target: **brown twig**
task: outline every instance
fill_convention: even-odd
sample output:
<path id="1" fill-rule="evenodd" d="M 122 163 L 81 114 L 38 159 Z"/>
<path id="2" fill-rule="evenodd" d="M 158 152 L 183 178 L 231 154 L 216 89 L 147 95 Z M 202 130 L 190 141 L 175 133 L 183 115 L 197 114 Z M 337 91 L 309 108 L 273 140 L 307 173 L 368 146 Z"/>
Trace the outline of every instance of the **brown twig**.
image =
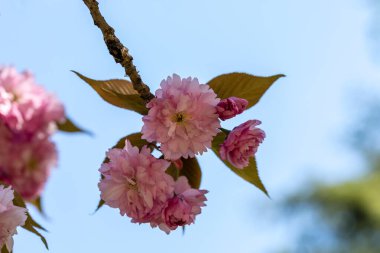
<path id="1" fill-rule="evenodd" d="M 121 64 L 124 67 L 126 75 L 130 78 L 134 88 L 146 102 L 149 102 L 154 96 L 150 91 L 149 87 L 145 84 L 143 82 L 133 62 L 133 57 L 129 54 L 128 50 L 120 41 L 116 36 L 114 30 L 106 21 L 100 12 L 97 0 L 83 0 L 83 1 L 89 9 L 95 25 L 102 31 L 103 37 L 110 54 L 111 54 L 116 62 Z"/>

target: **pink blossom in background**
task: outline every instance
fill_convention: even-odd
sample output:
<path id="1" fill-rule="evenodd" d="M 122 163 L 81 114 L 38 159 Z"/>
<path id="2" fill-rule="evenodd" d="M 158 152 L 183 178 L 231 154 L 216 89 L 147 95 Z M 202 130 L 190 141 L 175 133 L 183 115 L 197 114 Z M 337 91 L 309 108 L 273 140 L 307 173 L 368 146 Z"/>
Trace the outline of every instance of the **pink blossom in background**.
<path id="1" fill-rule="evenodd" d="M 18 73 L 16 69 L 12 67 L 0 67 L 0 120 L 14 132 L 28 137 L 35 136 L 45 136 L 51 134 L 56 126 L 56 122 L 64 120 L 64 107 L 54 96 L 46 91 L 41 86 L 37 85 L 32 74 L 28 72 Z"/>
<path id="2" fill-rule="evenodd" d="M 0 152 L 0 180 L 8 184 L 12 185 L 15 190 L 26 200 L 32 200 L 40 195 L 50 174 L 51 169 L 56 166 L 57 160 L 57 152 L 54 143 L 47 139 L 35 139 L 30 141 L 10 139 L 1 139 Z"/>
<path id="3" fill-rule="evenodd" d="M 258 125 L 262 123 L 258 120 L 250 120 L 234 128 L 229 134 L 224 142 L 220 148 L 220 155 L 222 159 L 227 161 L 237 168 L 241 169 L 249 165 L 249 158 L 254 156 L 257 151 L 259 144 L 264 140 L 265 136 L 264 131 L 256 127 Z"/>
<path id="4" fill-rule="evenodd" d="M 63 105 L 51 94 L 44 90 L 41 86 L 37 85 L 31 73 L 28 72 L 18 73 L 14 67 L 0 67 L 0 180 L 10 185 L 27 200 L 32 200 L 40 195 L 49 176 L 52 168 L 56 165 L 57 159 L 57 152 L 54 144 L 48 139 L 56 128 L 57 122 L 63 121 L 65 117 Z"/>
<path id="5" fill-rule="evenodd" d="M 16 230 L 18 226 L 23 226 L 27 218 L 26 213 L 27 209 L 13 205 L 14 194 L 13 190 L 9 187 L 4 189 L 4 186 L 0 185 L 0 251 L 4 246 L 4 244 L 10 253 L 13 248 L 13 237 L 17 232 Z"/>
<path id="6" fill-rule="evenodd" d="M 214 136 L 219 132 L 220 124 L 216 110 L 216 106 L 219 101 L 214 91 L 204 84 L 200 84 L 196 78 L 191 78 L 181 79 L 178 75 L 174 75 L 161 82 L 161 88 L 156 91 L 156 98 L 152 99 L 147 105 L 149 112 L 143 119 L 144 124 L 142 130 L 143 135 L 142 138 L 150 142 L 157 142 L 161 143 L 161 150 L 166 160 L 176 160 L 182 157 L 187 158 L 206 151 L 211 147 L 211 142 Z"/>
<path id="7" fill-rule="evenodd" d="M 163 221 L 165 222 L 158 227 L 167 233 L 168 233 L 172 230 L 174 230 L 179 226 L 188 225 L 195 222 L 195 216 L 201 213 L 201 207 L 205 206 L 204 202 L 208 199 L 204 196 L 208 191 L 204 190 L 192 189 L 188 183 L 187 177 L 182 176 L 176 181 L 175 188 L 175 196 L 169 200 L 167 206 L 163 212 Z"/>
<path id="8" fill-rule="evenodd" d="M 248 105 L 248 101 L 246 99 L 234 97 L 228 97 L 230 98 L 223 99 L 218 103 L 216 109 L 220 119 L 223 120 L 229 119 L 234 117 L 239 114 L 240 114 L 246 109 Z"/>
<path id="9" fill-rule="evenodd" d="M 165 173 L 170 164 L 167 160 L 158 159 L 151 155 L 149 148 L 145 146 L 139 151 L 138 147 L 133 147 L 127 139 L 125 149 L 112 149 L 107 152 L 107 156 L 110 162 L 103 163 L 99 171 L 101 172 L 104 178 L 100 180 L 99 187 L 101 193 L 101 197 L 108 206 L 115 208 L 119 208 L 121 215 L 126 215 L 132 218 L 132 222 L 141 223 L 149 223 L 156 224 L 161 218 L 161 213 L 167 202 L 174 194 L 174 181 L 171 176 Z"/>

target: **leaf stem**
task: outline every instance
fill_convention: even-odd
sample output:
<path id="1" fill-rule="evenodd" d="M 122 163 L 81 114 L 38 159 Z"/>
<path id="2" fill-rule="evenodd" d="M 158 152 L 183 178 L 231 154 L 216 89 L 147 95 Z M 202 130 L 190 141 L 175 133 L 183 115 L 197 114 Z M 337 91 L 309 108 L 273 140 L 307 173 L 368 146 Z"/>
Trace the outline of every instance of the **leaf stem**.
<path id="1" fill-rule="evenodd" d="M 102 15 L 99 9 L 98 2 L 95 0 L 83 0 L 90 12 L 95 24 L 101 31 L 103 35 L 104 40 L 109 52 L 113 57 L 116 63 L 120 64 L 124 67 L 126 75 L 130 77 L 134 89 L 139 93 L 141 98 L 145 100 L 146 103 L 150 101 L 154 96 L 150 91 L 149 87 L 145 84 L 143 82 L 133 62 L 133 57 L 129 54 L 129 50 L 122 44 L 115 34 L 115 30 L 107 23 L 105 19 Z"/>

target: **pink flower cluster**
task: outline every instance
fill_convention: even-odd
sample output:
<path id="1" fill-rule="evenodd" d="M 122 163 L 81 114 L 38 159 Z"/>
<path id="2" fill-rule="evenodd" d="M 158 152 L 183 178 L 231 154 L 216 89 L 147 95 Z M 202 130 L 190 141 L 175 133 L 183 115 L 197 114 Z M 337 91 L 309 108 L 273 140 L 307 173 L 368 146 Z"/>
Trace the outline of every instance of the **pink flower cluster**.
<path id="1" fill-rule="evenodd" d="M 158 159 L 151 154 L 151 150 L 145 146 L 140 150 L 127 140 L 124 149 L 113 148 L 107 152 L 108 161 L 102 164 L 100 170 L 102 178 L 98 186 L 101 192 L 101 197 L 108 206 L 120 209 L 120 214 L 129 216 L 134 223 L 149 223 L 153 227 L 158 227 L 167 233 L 180 227 L 194 223 L 196 216 L 201 213 L 201 209 L 205 204 L 207 191 L 191 188 L 186 177 L 182 176 L 178 177 L 176 181 L 167 172 L 170 165 L 179 172 L 183 169 L 185 159 L 193 158 L 196 154 L 201 154 L 211 147 L 213 139 L 220 131 L 220 120 L 230 119 L 243 112 L 248 107 L 248 101 L 242 98 L 232 97 L 220 100 L 215 93 L 208 85 L 200 84 L 197 79 L 189 78 L 183 79 L 174 74 L 161 82 L 161 88 L 156 91 L 156 96 L 147 105 L 149 111 L 147 115 L 143 117 L 142 138 L 151 143 L 162 152 L 163 157 Z M 223 160 L 227 160 L 237 168 L 242 169 L 249 165 L 249 158 L 254 156 L 259 145 L 265 137 L 265 133 L 256 127 L 260 122 L 253 119 L 231 130 L 220 149 L 220 155 Z"/>
<path id="2" fill-rule="evenodd" d="M 57 122 L 64 121 L 64 109 L 62 104 L 51 94 L 46 92 L 43 88 L 36 84 L 32 75 L 28 72 L 18 73 L 13 67 L 0 67 L 0 74 L 0 180 L 10 185 L 26 199 L 31 200 L 39 196 L 50 173 L 50 169 L 55 166 L 57 157 L 55 146 L 49 139 L 57 127 Z"/>
<path id="3" fill-rule="evenodd" d="M 27 210 L 24 208 L 17 206 L 13 205 L 14 194 L 13 190 L 9 187 L 5 189 L 3 185 L 0 185 L 0 250 L 5 246 L 10 253 L 13 248 L 13 235 L 17 233 L 16 230 L 18 226 L 23 226 L 27 218 L 26 214 Z"/>
<path id="4" fill-rule="evenodd" d="M 158 159 L 151 155 L 150 151 L 145 145 L 140 151 L 137 147 L 133 147 L 128 140 L 124 149 L 112 149 L 108 151 L 107 156 L 109 161 L 101 165 L 100 171 L 103 177 L 98 185 L 101 192 L 101 197 L 107 205 L 119 209 L 121 215 L 126 215 L 131 218 L 133 223 L 150 223 L 152 227 L 158 227 L 167 233 L 175 229 L 179 226 L 189 225 L 194 222 L 195 216 L 201 212 L 201 208 L 206 200 L 205 195 L 208 191 L 193 189 L 190 187 L 185 177 L 181 177 L 175 182 L 172 177 L 165 172 L 171 163 L 163 159 Z"/>

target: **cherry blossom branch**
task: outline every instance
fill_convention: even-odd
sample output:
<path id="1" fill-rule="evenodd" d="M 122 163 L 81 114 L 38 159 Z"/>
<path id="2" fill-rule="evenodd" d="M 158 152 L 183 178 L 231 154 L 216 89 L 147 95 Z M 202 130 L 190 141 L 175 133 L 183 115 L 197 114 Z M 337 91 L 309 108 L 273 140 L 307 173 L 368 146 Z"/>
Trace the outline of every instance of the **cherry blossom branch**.
<path id="1" fill-rule="evenodd" d="M 133 62 L 133 57 L 129 54 L 129 50 L 122 44 L 115 34 L 115 30 L 107 23 L 105 19 L 102 15 L 99 9 L 97 0 L 83 0 L 90 12 L 95 24 L 101 31 L 103 35 L 104 40 L 109 52 L 113 57 L 116 63 L 120 64 L 124 67 L 126 75 L 130 78 L 134 88 L 146 102 L 149 102 L 154 96 L 150 91 L 149 87 L 145 84 L 143 82 Z"/>

